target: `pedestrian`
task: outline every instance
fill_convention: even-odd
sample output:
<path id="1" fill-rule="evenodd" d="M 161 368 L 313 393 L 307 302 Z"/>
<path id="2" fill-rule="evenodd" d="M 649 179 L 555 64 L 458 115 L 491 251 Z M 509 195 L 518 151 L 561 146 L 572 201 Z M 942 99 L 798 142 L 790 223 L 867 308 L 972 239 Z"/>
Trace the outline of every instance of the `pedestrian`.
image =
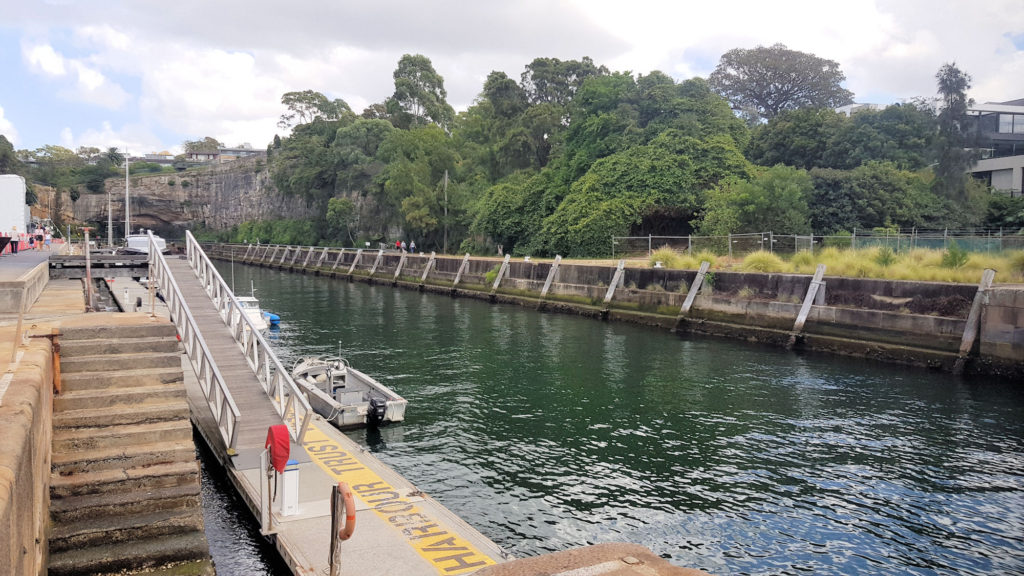
<path id="1" fill-rule="evenodd" d="M 401 250 L 401 241 L 397 240 L 396 241 L 395 246 L 396 250 Z"/>
<path id="2" fill-rule="evenodd" d="M 17 231 L 17 226 L 12 227 L 11 242 L 11 253 L 17 255 L 20 242 L 20 235 Z"/>
<path id="3" fill-rule="evenodd" d="M 411 241 L 409 245 L 410 250 L 414 255 L 416 252 L 416 246 L 415 241 Z"/>
<path id="4" fill-rule="evenodd" d="M 400 246 L 401 251 L 404 252 L 406 251 L 407 247 L 406 241 L 402 240 Z"/>
<path id="5" fill-rule="evenodd" d="M 35 240 L 36 250 L 41 251 L 43 247 L 44 233 L 43 228 L 40 226 L 36 228 L 35 235 Z"/>
<path id="6" fill-rule="evenodd" d="M 51 250 L 52 237 L 51 233 L 47 231 L 44 236 L 45 249 L 48 251 Z"/>

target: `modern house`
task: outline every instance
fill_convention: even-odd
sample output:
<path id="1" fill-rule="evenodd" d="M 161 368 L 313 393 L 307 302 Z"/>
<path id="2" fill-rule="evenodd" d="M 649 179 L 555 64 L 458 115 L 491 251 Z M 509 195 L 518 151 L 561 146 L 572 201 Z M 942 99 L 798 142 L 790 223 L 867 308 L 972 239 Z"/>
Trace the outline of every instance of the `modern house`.
<path id="1" fill-rule="evenodd" d="M 967 113 L 975 117 L 979 146 L 982 150 L 982 156 L 971 169 L 972 175 L 988 183 L 995 190 L 1019 197 L 1024 191 L 1024 98 L 1011 101 L 973 105 Z"/>

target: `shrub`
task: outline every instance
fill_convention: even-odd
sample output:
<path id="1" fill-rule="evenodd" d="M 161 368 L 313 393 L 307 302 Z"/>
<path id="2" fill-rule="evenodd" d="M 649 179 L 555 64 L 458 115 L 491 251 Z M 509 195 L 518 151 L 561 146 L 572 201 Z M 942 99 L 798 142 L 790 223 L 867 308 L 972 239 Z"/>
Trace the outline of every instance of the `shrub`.
<path id="1" fill-rule="evenodd" d="M 798 267 L 811 266 L 815 264 L 815 259 L 814 254 L 809 251 L 804 250 L 796 253 L 790 259 L 791 264 Z"/>
<path id="2" fill-rule="evenodd" d="M 744 299 L 749 299 L 757 293 L 751 288 L 747 286 L 745 286 L 738 291 L 738 297 Z"/>
<path id="3" fill-rule="evenodd" d="M 969 258 L 968 253 L 957 244 L 955 240 L 950 242 L 948 249 L 943 253 L 941 263 L 943 268 L 957 269 L 963 267 L 967 262 Z"/>
<path id="4" fill-rule="evenodd" d="M 168 180 L 168 186 L 172 186 L 172 187 L 176 185 L 176 183 L 175 179 L 172 178 Z"/>
<path id="5" fill-rule="evenodd" d="M 661 292 L 666 291 L 662 285 L 655 283 L 651 283 L 653 284 L 648 284 L 645 288 L 646 291 Z"/>
<path id="6" fill-rule="evenodd" d="M 485 284 L 488 286 L 493 286 L 494 283 L 500 270 L 500 264 L 496 264 L 494 267 L 485 274 Z"/>
<path id="7" fill-rule="evenodd" d="M 783 270 L 785 266 L 783 260 L 778 256 L 772 253 L 765 251 L 758 251 L 748 254 L 743 260 L 741 269 L 745 271 L 770 272 L 779 272 Z"/>
<path id="8" fill-rule="evenodd" d="M 187 188 L 191 186 L 191 184 L 189 180 L 183 180 L 185 179 L 181 180 L 181 185 L 183 188 Z"/>
<path id="9" fill-rule="evenodd" d="M 717 263 L 717 257 L 715 253 L 711 251 L 707 250 L 701 250 L 693 257 L 697 262 L 708 261 L 711 267 L 715 267 Z"/>
<path id="10" fill-rule="evenodd" d="M 888 246 L 883 246 L 877 251 L 874 259 L 875 263 L 884 268 L 888 267 L 896 261 L 896 255 L 892 248 Z"/>
<path id="11" fill-rule="evenodd" d="M 1024 275 L 1024 251 L 1014 251 L 1009 253 L 1008 260 L 1011 274 Z"/>
<path id="12" fill-rule="evenodd" d="M 659 261 L 667 268 L 674 269 L 680 269 L 684 267 L 681 262 L 684 257 L 668 246 L 664 246 L 654 251 L 650 256 L 649 261 L 652 267 Z"/>

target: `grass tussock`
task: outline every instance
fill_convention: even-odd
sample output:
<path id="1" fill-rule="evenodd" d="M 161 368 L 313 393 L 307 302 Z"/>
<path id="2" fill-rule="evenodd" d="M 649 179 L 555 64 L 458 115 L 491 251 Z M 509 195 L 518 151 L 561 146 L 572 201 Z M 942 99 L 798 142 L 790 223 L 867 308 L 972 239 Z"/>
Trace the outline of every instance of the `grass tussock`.
<path id="1" fill-rule="evenodd" d="M 740 267 L 742 271 L 763 272 L 770 273 L 781 272 L 786 269 L 785 263 L 781 257 L 772 253 L 765 251 L 757 251 L 749 254 L 743 259 Z"/>

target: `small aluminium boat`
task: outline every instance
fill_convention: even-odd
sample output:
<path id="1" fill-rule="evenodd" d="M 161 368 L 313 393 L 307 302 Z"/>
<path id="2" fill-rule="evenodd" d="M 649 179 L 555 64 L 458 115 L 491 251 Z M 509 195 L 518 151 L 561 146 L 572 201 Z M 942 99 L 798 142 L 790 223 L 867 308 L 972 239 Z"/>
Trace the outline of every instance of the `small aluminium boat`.
<path id="1" fill-rule="evenodd" d="M 331 358 L 307 357 L 300 360 L 293 369 L 292 376 L 296 383 L 305 391 L 311 408 L 338 428 L 374 427 L 404 420 L 407 401 L 396 393 L 369 376 L 350 367 L 346 361 L 339 357 Z"/>

